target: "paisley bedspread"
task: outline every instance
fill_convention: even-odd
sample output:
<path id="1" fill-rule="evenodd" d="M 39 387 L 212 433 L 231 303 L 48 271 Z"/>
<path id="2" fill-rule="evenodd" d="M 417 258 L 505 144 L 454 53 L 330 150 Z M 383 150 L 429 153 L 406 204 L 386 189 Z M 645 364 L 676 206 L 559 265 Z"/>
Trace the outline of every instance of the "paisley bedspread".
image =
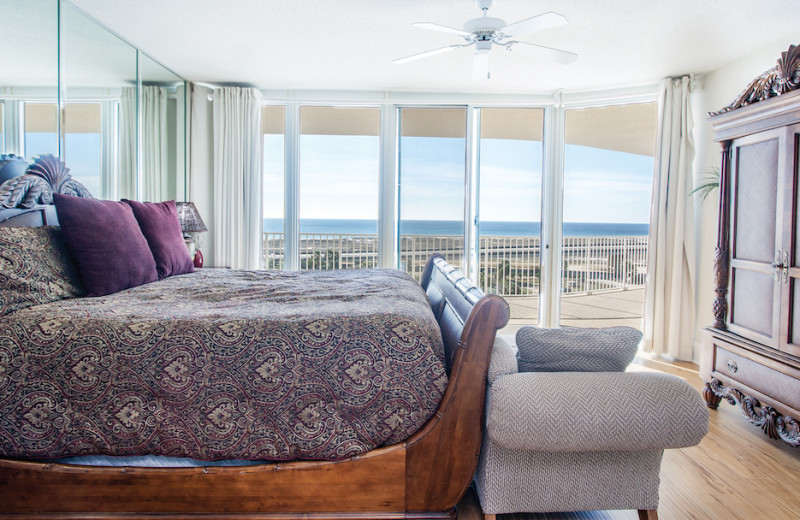
<path id="1" fill-rule="evenodd" d="M 257 460 L 342 459 L 406 439 L 433 416 L 447 384 L 440 332 L 421 287 L 403 272 L 390 270 L 290 272 L 201 269 L 197 273 L 173 277 L 101 298 L 78 298 L 24 308 L 0 319 L 0 457 L 35 459 L 87 454 L 180 456 L 205 460 L 236 459 Z"/>

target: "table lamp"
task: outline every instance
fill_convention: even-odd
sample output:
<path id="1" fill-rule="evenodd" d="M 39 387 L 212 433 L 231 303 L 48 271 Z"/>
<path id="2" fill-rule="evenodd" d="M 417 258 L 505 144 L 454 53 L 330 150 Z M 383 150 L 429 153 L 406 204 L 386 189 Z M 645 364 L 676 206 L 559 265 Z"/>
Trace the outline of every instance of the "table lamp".
<path id="1" fill-rule="evenodd" d="M 178 217 L 185 242 L 190 254 L 193 259 L 193 265 L 197 268 L 202 268 L 203 264 L 203 257 L 202 253 L 196 246 L 195 240 L 192 233 L 206 232 L 208 230 L 193 202 L 176 202 L 176 206 Z"/>

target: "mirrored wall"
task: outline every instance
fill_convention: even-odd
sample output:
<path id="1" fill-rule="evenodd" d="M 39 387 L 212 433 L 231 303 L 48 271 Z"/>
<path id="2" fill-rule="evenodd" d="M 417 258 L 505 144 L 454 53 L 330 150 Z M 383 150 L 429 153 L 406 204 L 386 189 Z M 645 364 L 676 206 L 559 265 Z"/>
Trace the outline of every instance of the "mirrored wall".
<path id="1" fill-rule="evenodd" d="M 85 185 L 96 197 L 108 199 L 127 198 L 152 201 L 185 199 L 186 115 L 185 81 L 181 78 L 89 17 L 65 0 L 4 0 L 4 30 L 0 35 L 0 122 L 0 153 L 14 153 L 30 161 L 40 154 L 54 153 L 63 159 L 74 177 Z"/>

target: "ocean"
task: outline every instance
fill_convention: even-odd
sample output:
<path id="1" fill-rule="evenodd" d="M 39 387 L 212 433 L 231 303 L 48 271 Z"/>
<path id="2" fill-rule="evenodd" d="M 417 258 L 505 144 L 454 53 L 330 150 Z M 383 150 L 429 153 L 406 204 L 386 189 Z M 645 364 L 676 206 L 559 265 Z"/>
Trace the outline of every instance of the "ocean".
<path id="1" fill-rule="evenodd" d="M 378 228 L 377 220 L 315 219 L 300 219 L 300 233 L 329 234 L 377 234 Z M 563 226 L 563 236 L 648 236 L 649 224 L 625 223 L 595 223 L 565 222 Z M 463 223 L 458 221 L 401 220 L 400 229 L 401 235 L 463 235 Z M 540 222 L 495 222 L 489 221 L 480 223 L 480 233 L 484 236 L 540 236 Z M 264 232 L 277 233 L 283 232 L 283 219 L 264 219 Z"/>

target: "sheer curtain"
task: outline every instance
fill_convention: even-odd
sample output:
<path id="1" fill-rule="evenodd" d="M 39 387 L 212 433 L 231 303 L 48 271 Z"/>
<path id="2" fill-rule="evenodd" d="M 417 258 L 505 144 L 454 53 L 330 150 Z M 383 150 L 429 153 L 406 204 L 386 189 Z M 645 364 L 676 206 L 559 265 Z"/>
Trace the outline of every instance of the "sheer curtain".
<path id="1" fill-rule="evenodd" d="M 141 90 L 142 160 L 141 194 L 142 200 L 156 202 L 164 200 L 168 191 L 169 172 L 168 167 L 168 93 L 166 88 L 154 86 L 143 86 Z M 122 88 L 120 100 L 120 168 L 118 197 L 138 200 L 137 137 L 136 87 Z"/>
<path id="2" fill-rule="evenodd" d="M 242 269 L 256 269 L 261 267 L 262 216 L 262 160 L 263 150 L 261 128 L 261 94 L 257 89 L 236 87 L 215 88 L 212 96 L 213 112 L 213 149 L 214 226 L 215 234 L 213 250 L 216 265 Z"/>
<path id="3" fill-rule="evenodd" d="M 668 78 L 662 82 L 659 107 L 659 126 L 656 152 L 650 228 L 647 291 L 645 302 L 644 337 L 644 350 L 682 360 L 692 360 L 695 310 L 694 283 L 695 252 L 694 247 L 694 211 L 690 194 L 693 188 L 692 163 L 694 156 L 694 148 L 692 136 L 691 77 L 686 76 L 679 78 Z"/>
<path id="4" fill-rule="evenodd" d="M 143 86 L 141 98 L 142 150 L 142 201 L 160 202 L 165 199 L 169 190 L 168 183 L 169 178 L 168 163 L 168 136 L 167 117 L 168 95 L 167 89 L 156 86 Z"/>
<path id="5" fill-rule="evenodd" d="M 117 198 L 137 199 L 137 159 L 136 146 L 137 140 L 136 87 L 126 87 L 121 89 L 119 116 L 119 137 L 120 141 L 119 148 L 119 173 Z"/>

